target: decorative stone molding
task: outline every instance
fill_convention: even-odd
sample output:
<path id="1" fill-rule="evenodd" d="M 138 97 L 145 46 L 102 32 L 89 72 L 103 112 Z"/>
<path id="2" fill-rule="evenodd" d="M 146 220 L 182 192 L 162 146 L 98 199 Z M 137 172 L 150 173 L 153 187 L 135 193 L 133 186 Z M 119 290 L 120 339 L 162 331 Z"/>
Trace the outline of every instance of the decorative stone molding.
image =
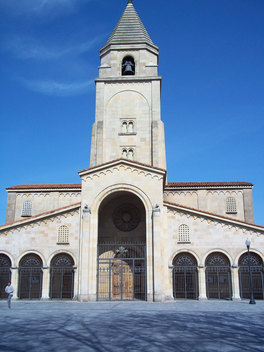
<path id="1" fill-rule="evenodd" d="M 130 173 L 133 173 L 138 176 L 142 175 L 143 176 L 147 178 L 156 179 L 160 181 L 163 180 L 163 175 L 158 175 L 153 172 L 147 171 L 130 166 L 124 165 L 121 164 L 109 169 L 105 170 L 101 170 L 97 172 L 95 172 L 82 178 L 83 182 L 85 182 L 100 178 L 100 177 L 110 173 L 111 174 L 120 173 L 120 171 L 126 171 Z"/>
<path id="2" fill-rule="evenodd" d="M 207 195 L 211 194 L 212 195 L 221 195 L 219 194 L 226 195 L 237 195 L 241 194 L 242 196 L 243 192 L 242 190 L 209 190 L 211 191 L 207 191 Z"/>
<path id="3" fill-rule="evenodd" d="M 198 220 L 201 222 L 205 222 L 209 225 L 221 226 L 224 230 L 232 230 L 232 229 L 237 232 L 241 231 L 244 235 L 245 234 L 249 236 L 252 236 L 253 234 L 257 236 L 264 235 L 264 229 L 263 232 L 257 230 L 246 228 L 245 229 L 246 223 L 245 225 L 241 224 L 241 226 L 237 224 L 228 223 L 224 220 L 226 219 L 221 220 L 215 219 L 211 219 L 202 214 L 200 215 L 197 214 L 193 215 L 183 211 L 167 208 L 167 212 L 169 215 L 173 215 L 179 217 L 179 221 L 183 221 L 182 217 L 188 219 L 193 218 L 194 220 Z"/>

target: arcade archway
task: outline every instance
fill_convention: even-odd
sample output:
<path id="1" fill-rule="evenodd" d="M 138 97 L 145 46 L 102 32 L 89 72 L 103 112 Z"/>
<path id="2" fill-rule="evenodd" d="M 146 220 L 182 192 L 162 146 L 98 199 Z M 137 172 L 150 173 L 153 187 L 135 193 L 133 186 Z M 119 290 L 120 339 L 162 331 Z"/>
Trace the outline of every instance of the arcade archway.
<path id="1" fill-rule="evenodd" d="M 97 300 L 146 300 L 146 214 L 145 209 L 140 199 L 132 193 L 126 192 L 115 192 L 104 199 L 99 209 L 98 222 L 98 243 L 97 266 L 98 270 L 97 281 Z"/>
<path id="2" fill-rule="evenodd" d="M 20 260 L 19 267 L 19 274 L 18 297 L 21 299 L 40 299 L 42 295 L 42 278 L 43 274 L 42 269 L 43 265 L 42 260 L 37 254 L 31 253 L 26 255 Z"/>
<path id="3" fill-rule="evenodd" d="M 6 286 L 9 280 L 10 281 L 11 279 L 11 269 L 10 271 L 11 266 L 11 262 L 8 256 L 4 254 L 0 254 L 0 299 L 2 299 L 6 298 L 5 289 Z"/>
<path id="4" fill-rule="evenodd" d="M 69 254 L 65 253 L 61 253 L 54 256 L 51 262 L 50 269 L 50 298 L 52 299 L 56 298 L 63 299 L 72 299 L 74 295 L 74 263 L 73 259 Z"/>
<path id="5" fill-rule="evenodd" d="M 212 252 L 207 258 L 205 263 L 206 269 L 206 278 L 207 298 L 210 299 L 228 299 L 226 300 L 232 299 L 231 274 L 229 258 L 221 252 Z"/>
<path id="6" fill-rule="evenodd" d="M 254 297 L 256 299 L 264 299 L 264 275 L 263 270 L 264 270 L 262 258 L 257 254 L 253 252 L 250 252 L 250 264 L 252 276 L 252 282 Z M 240 297 L 243 299 L 247 298 L 248 300 L 250 297 L 250 289 L 249 276 L 248 257 L 247 252 L 241 255 L 238 263 L 239 267 L 239 275 L 240 293 Z"/>
<path id="7" fill-rule="evenodd" d="M 181 298 L 186 299 L 198 299 L 198 281 L 197 262 L 194 256 L 189 253 L 184 252 L 178 254 L 173 261 L 173 295 L 175 299 Z"/>

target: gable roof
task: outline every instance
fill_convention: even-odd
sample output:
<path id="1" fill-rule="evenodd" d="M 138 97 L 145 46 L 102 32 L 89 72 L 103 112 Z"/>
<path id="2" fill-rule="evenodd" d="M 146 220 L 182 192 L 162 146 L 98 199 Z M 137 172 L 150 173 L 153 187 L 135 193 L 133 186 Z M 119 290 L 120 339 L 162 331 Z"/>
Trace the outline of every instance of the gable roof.
<path id="1" fill-rule="evenodd" d="M 51 216 L 56 215 L 79 208 L 81 204 L 81 202 L 77 202 L 79 203 L 76 203 L 59 208 L 37 214 L 33 216 L 22 219 L 17 220 L 9 223 L 4 224 L 0 226 L 0 231 L 4 230 L 8 230 L 10 228 L 15 227 L 29 223 Z"/>
<path id="2" fill-rule="evenodd" d="M 136 161 L 123 158 L 119 158 L 119 159 L 112 160 L 98 165 L 93 166 L 89 168 L 80 171 L 77 173 L 81 176 L 86 173 L 91 172 L 94 170 L 99 170 L 103 168 L 114 166 L 121 163 L 132 166 L 136 167 L 138 166 L 139 168 L 151 170 L 156 171 L 165 175 L 166 175 L 166 170 L 158 167 L 146 164 Z"/>
<path id="3" fill-rule="evenodd" d="M 255 230 L 259 230 L 264 232 L 264 226 L 246 222 L 244 221 L 233 218 L 228 217 L 214 213 L 209 212 L 205 211 L 179 204 L 166 201 L 163 204 L 166 206 L 171 207 L 175 209 L 182 210 L 188 212 L 198 215 L 206 216 L 217 220 L 221 220 L 226 222 L 231 223 L 234 225 L 238 225 L 246 227 Z"/>
<path id="4" fill-rule="evenodd" d="M 132 1 L 128 1 L 128 3 L 124 11 L 115 28 L 104 47 L 113 44 L 122 44 L 141 43 L 145 43 L 154 46 L 154 45 L 147 31 L 142 22 L 133 5 Z"/>

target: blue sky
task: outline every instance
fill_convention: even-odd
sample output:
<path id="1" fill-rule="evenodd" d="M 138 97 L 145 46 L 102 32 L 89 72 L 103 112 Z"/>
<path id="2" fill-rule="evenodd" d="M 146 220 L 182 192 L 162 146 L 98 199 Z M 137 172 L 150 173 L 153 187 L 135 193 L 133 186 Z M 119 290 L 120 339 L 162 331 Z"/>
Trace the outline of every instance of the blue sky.
<path id="1" fill-rule="evenodd" d="M 246 181 L 254 183 L 253 195 L 256 223 L 264 225 L 264 170 L 263 161 L 264 139 L 264 67 L 263 63 L 264 51 L 264 0 L 134 0 L 134 5 L 153 41 L 160 49 L 160 59 L 159 74 L 163 77 L 162 90 L 162 119 L 165 123 L 168 181 Z M 98 76 L 99 49 L 104 45 L 126 6 L 126 0 L 0 0 L 0 58 L 1 62 L 0 109 L 1 122 L 0 135 L 1 146 L 0 159 L 1 166 L 0 181 L 0 224 L 5 222 L 6 196 L 5 187 L 19 184 L 56 183 L 74 183 L 80 181 L 77 171 L 89 167 L 91 129 L 94 118 L 95 91 L 94 78 Z"/>

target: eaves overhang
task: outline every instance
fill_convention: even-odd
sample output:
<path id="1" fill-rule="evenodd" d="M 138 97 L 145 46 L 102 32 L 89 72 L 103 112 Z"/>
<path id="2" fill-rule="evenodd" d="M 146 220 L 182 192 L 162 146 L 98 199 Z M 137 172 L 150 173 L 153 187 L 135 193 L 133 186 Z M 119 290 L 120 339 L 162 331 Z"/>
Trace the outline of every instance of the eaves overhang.
<path id="1" fill-rule="evenodd" d="M 188 190 L 213 189 L 217 190 L 218 189 L 252 189 L 254 185 L 251 183 L 246 182 L 242 181 L 238 181 L 236 182 L 168 182 L 165 186 L 165 190 Z"/>
<path id="2" fill-rule="evenodd" d="M 27 218 L 17 220 L 0 226 L 0 232 L 4 231 L 21 226 L 47 218 L 68 212 L 80 208 L 81 203 L 80 202 L 70 205 L 66 206 L 52 210 L 38 214 L 35 215 Z"/>
<path id="3" fill-rule="evenodd" d="M 59 191 L 72 192 L 81 191 L 81 185 L 80 183 L 76 184 L 77 183 L 73 184 L 31 184 L 19 185 L 8 187 L 6 189 L 9 193 L 16 192 L 16 193 L 23 192 L 55 192 Z"/>
<path id="4" fill-rule="evenodd" d="M 264 233 L 264 226 L 246 222 L 241 220 L 239 220 L 221 215 L 205 211 L 190 207 L 181 205 L 176 203 L 168 202 L 167 201 L 162 204 L 167 207 L 177 210 L 188 213 L 193 215 L 206 217 L 211 219 L 212 220 L 216 220 L 227 223 L 232 225 L 237 226 L 243 227 L 254 231 L 259 231 Z"/>

